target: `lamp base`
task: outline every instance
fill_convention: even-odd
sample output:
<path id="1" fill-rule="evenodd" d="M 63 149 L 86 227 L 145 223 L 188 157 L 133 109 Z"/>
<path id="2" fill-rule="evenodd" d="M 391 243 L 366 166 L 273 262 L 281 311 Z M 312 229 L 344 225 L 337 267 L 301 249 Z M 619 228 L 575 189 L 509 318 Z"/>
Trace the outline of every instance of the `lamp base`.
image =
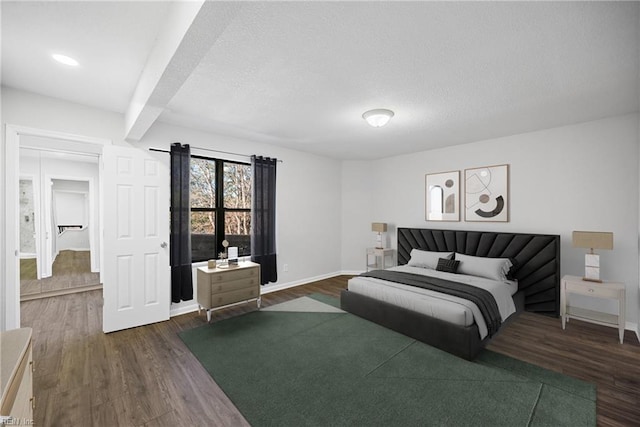
<path id="1" fill-rule="evenodd" d="M 376 249 L 383 249 L 384 247 L 382 240 L 382 235 L 379 231 L 377 234 L 376 243 Z"/>
<path id="2" fill-rule="evenodd" d="M 585 274 L 583 280 L 588 281 L 596 282 L 598 283 L 602 283 L 602 280 L 600 280 L 599 255 L 595 254 L 585 254 Z"/>

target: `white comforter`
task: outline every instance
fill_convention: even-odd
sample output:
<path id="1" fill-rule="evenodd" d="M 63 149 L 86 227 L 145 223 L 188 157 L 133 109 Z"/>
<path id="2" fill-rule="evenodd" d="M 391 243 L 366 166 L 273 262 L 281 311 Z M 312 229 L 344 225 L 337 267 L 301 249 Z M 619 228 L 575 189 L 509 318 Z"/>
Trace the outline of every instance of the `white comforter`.
<path id="1" fill-rule="evenodd" d="M 465 326 L 471 325 L 474 320 L 478 327 L 481 340 L 487 336 L 487 327 L 479 308 L 473 303 L 465 299 L 421 288 L 373 278 L 356 276 L 349 281 L 348 290 L 359 293 L 437 318 Z M 464 283 L 487 290 L 494 296 L 503 321 L 516 311 L 512 296 L 518 288 L 514 282 L 504 282 L 473 276 L 458 274 L 447 273 L 434 270 L 403 265 L 388 270 L 399 271 Z"/>

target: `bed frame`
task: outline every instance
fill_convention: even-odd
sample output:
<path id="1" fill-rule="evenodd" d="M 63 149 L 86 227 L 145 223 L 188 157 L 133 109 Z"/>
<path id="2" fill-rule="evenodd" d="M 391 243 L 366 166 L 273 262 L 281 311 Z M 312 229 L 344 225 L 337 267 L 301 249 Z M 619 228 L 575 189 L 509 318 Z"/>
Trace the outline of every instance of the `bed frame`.
<path id="1" fill-rule="evenodd" d="M 514 264 L 511 274 L 518 281 L 519 291 L 513 296 L 517 312 L 524 310 L 557 317 L 559 316 L 560 272 L 560 235 L 552 235 L 410 228 L 398 228 L 398 265 L 404 265 L 409 261 L 411 250 L 415 248 L 431 251 L 456 252 L 468 255 L 495 258 L 510 258 Z M 341 308 L 349 312 L 468 360 L 473 360 L 491 338 L 480 339 L 477 324 L 463 327 L 346 290 L 341 292 Z M 516 316 L 512 315 L 503 323 L 503 327 Z"/>

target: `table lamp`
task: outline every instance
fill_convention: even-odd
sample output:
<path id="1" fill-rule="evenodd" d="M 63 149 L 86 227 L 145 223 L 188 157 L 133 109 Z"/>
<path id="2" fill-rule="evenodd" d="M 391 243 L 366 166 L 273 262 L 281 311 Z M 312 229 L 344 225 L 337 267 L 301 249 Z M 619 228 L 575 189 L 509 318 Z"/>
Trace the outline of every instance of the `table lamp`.
<path id="1" fill-rule="evenodd" d="M 582 280 L 602 283 L 600 275 L 599 255 L 594 253 L 594 249 L 613 249 L 613 232 L 607 232 L 573 231 L 572 235 L 573 247 L 590 249 L 589 253 L 585 254 L 585 275 Z"/>
<path id="2" fill-rule="evenodd" d="M 383 248 L 382 237 L 382 233 L 387 231 L 387 224 L 385 223 L 372 223 L 371 227 L 372 231 L 377 232 L 376 247 L 377 249 L 381 249 Z"/>

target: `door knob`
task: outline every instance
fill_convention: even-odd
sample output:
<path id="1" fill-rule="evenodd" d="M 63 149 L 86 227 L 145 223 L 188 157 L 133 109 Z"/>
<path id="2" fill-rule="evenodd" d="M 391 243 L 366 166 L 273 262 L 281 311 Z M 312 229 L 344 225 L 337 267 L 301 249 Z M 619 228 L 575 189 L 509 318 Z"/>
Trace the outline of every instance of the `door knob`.
<path id="1" fill-rule="evenodd" d="M 161 248 L 165 249 L 163 248 L 167 248 L 167 246 L 168 246 L 166 242 L 163 242 L 160 244 Z"/>

